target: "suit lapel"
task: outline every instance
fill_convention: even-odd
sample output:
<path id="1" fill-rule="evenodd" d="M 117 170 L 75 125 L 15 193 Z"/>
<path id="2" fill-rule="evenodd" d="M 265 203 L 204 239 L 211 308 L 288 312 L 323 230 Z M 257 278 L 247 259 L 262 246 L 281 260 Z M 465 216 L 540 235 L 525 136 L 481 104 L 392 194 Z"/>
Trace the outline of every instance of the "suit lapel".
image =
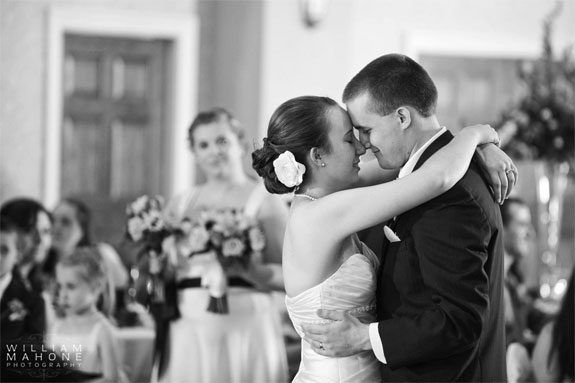
<path id="1" fill-rule="evenodd" d="M 447 130 L 428 146 L 426 150 L 422 154 L 414 167 L 414 171 L 418 169 L 424 163 L 435 153 L 444 146 L 448 144 L 454 137 L 452 133 L 448 130 Z M 392 230 L 396 231 L 398 224 L 402 217 L 405 212 L 394 219 Z"/>
<path id="2" fill-rule="evenodd" d="M 8 301 L 12 298 L 19 296 L 25 287 L 25 286 L 19 273 L 15 268 L 12 272 L 12 279 L 6 288 L 1 298 L 0 307 L 3 309 L 7 308 Z"/>
<path id="3" fill-rule="evenodd" d="M 448 129 L 434 141 L 430 144 L 428 148 L 424 151 L 413 169 L 416 170 L 436 152 L 444 146 L 448 144 L 454 137 L 452 133 Z M 384 243 L 382 247 L 382 259 L 386 267 L 393 267 L 394 259 L 395 255 L 391 255 L 388 253 L 389 243 L 384 236 Z M 398 216 L 391 220 L 386 223 L 394 232 L 397 232 L 398 225 L 402 225 L 400 222 L 404 213 Z M 390 258 L 394 258 L 391 261 Z"/>
<path id="4" fill-rule="evenodd" d="M 382 234 L 384 243 L 382 249 L 383 249 L 382 266 L 379 273 L 378 279 L 377 298 L 379 303 L 378 315 L 378 319 L 385 319 L 393 316 L 393 312 L 400 304 L 399 299 L 394 280 L 394 276 L 397 271 L 395 265 L 398 256 L 406 256 L 407 254 L 398 255 L 398 251 L 409 251 L 400 249 L 404 246 L 402 242 L 391 244 Z M 448 131 L 446 131 L 430 144 L 418 160 L 414 168 L 415 171 L 436 152 L 450 141 L 454 136 Z M 398 233 L 400 238 L 405 237 L 405 233 L 411 231 L 410 224 L 409 212 L 406 212 L 396 217 L 396 219 L 387 223 L 394 232 Z"/>
<path id="5" fill-rule="evenodd" d="M 445 132 L 434 141 L 430 145 L 422 154 L 415 166 L 413 170 L 416 170 L 436 152 L 444 146 L 448 144 L 454 137 L 452 133 L 448 130 Z"/>

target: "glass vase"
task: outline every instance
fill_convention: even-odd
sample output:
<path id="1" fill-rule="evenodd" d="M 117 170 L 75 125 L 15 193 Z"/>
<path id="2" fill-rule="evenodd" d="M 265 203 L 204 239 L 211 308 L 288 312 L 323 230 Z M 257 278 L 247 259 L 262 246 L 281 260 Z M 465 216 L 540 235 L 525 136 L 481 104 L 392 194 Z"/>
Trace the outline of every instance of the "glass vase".
<path id="1" fill-rule="evenodd" d="M 542 244 L 541 253 L 540 292 L 542 297 L 554 300 L 560 299 L 563 292 L 563 277 L 558 256 L 565 194 L 567 187 L 570 168 L 568 162 L 541 162 L 537 168 L 537 190 L 539 213 L 540 243 Z"/>

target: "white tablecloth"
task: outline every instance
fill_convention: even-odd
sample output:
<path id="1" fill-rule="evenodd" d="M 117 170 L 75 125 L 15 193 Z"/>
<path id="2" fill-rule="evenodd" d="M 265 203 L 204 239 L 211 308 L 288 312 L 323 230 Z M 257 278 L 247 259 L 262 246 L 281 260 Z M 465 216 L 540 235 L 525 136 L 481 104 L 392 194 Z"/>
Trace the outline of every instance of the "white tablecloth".
<path id="1" fill-rule="evenodd" d="M 130 382 L 138 383 L 143 382 L 150 382 L 152 367 L 152 362 L 155 333 L 153 329 L 141 327 L 127 327 L 118 329 L 118 342 L 123 362 L 124 370 Z"/>

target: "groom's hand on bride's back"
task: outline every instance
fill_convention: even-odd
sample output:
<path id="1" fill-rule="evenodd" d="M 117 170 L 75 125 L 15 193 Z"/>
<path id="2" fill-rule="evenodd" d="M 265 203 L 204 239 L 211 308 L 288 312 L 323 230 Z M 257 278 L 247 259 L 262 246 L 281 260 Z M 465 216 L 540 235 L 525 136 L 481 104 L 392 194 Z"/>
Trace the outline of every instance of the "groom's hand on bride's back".
<path id="1" fill-rule="evenodd" d="M 315 352 L 321 355 L 332 357 L 342 357 L 352 355 L 365 350 L 371 350 L 371 345 L 369 337 L 369 325 L 361 322 L 346 311 L 336 310 L 327 310 L 321 309 L 317 311 L 318 317 L 333 321 L 328 323 L 318 324 L 303 324 L 304 340 L 309 343 Z"/>

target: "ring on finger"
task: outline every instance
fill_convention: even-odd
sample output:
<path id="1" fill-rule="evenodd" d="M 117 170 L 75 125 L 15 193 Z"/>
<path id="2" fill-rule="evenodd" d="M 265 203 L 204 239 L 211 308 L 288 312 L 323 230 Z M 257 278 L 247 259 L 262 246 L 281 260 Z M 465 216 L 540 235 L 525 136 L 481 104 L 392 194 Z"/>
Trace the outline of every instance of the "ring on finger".
<path id="1" fill-rule="evenodd" d="M 319 345 L 320 350 L 325 350 L 323 343 L 324 342 L 320 342 Z"/>

